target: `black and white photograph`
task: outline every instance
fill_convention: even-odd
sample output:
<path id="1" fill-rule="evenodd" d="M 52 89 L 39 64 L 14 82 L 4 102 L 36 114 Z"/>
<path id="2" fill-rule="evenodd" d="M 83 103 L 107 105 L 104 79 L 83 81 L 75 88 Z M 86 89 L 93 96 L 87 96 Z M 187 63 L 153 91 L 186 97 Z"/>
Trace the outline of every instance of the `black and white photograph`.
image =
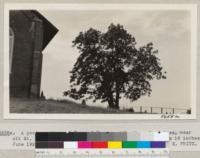
<path id="1" fill-rule="evenodd" d="M 40 116 L 44 118 L 51 119 L 53 113 L 53 118 L 88 119 L 161 119 L 165 118 L 180 119 L 194 119 L 196 115 L 196 27 L 197 23 L 195 6 L 187 4 L 183 5 L 177 4 L 172 5 L 158 4 L 151 5 L 145 4 L 136 5 L 120 4 L 72 4 L 24 5 L 8 4 L 5 9 L 5 49 L 4 53 L 5 67 L 4 107 L 7 118 L 40 118 Z"/>

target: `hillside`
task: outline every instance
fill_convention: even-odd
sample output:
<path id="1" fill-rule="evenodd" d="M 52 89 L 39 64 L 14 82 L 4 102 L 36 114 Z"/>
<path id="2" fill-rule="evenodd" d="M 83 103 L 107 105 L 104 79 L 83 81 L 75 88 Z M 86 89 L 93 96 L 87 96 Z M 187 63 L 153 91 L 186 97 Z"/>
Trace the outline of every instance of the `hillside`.
<path id="1" fill-rule="evenodd" d="M 89 106 L 80 104 L 67 100 L 62 101 L 50 100 L 43 100 L 29 99 L 25 99 L 11 98 L 10 101 L 10 112 L 13 113 L 81 113 L 85 114 L 89 113 L 93 114 L 94 113 L 129 113 L 131 112 L 121 110 L 117 110 L 108 108 L 94 107 Z"/>

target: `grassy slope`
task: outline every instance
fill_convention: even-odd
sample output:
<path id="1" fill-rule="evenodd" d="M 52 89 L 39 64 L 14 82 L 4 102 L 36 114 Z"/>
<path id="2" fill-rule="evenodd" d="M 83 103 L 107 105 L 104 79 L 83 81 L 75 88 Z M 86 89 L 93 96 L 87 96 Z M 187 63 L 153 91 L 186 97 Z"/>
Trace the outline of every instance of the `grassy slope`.
<path id="1" fill-rule="evenodd" d="M 12 98 L 10 101 L 10 112 L 13 113 L 86 113 L 84 114 L 89 113 L 93 114 L 94 113 L 130 113 L 127 111 L 118 110 L 110 109 L 106 109 L 98 107 L 91 107 L 89 106 L 76 103 L 67 100 L 60 102 L 62 101 L 46 100 L 42 100 L 26 99 L 22 99 Z"/>

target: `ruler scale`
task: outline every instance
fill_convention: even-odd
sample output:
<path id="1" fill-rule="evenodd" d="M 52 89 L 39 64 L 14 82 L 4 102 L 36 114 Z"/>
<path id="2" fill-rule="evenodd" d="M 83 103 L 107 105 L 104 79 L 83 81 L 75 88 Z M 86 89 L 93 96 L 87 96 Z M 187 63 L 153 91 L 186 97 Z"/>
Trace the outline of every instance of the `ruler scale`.
<path id="1" fill-rule="evenodd" d="M 123 158 L 128 157 L 139 157 L 150 158 L 148 157 L 155 158 L 165 158 L 169 157 L 169 150 L 167 149 L 125 149 L 121 150 L 117 149 L 100 149 L 102 150 L 97 149 L 93 150 L 94 149 L 83 149 L 79 150 L 65 149 L 37 149 L 35 152 L 35 157 L 38 158 L 52 158 L 50 157 L 59 158 L 64 158 L 68 157 L 71 158 L 71 157 L 75 158 L 79 158 L 81 157 L 86 158 L 90 157 L 94 158 L 99 157 L 103 158 L 110 157 L 108 158 L 117 157 Z"/>

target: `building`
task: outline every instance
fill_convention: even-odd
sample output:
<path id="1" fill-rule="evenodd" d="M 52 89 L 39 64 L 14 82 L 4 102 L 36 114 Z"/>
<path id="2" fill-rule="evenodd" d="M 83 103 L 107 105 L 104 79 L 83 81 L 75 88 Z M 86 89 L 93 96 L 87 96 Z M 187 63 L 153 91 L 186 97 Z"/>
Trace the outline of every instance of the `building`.
<path id="1" fill-rule="evenodd" d="M 36 98 L 40 96 L 41 75 L 42 69 L 42 60 L 43 56 L 42 52 L 59 30 L 53 25 L 43 16 L 37 11 L 33 10 L 11 10 L 10 13 L 10 39 L 9 44 L 10 48 L 9 52 L 10 72 L 10 97 Z"/>

